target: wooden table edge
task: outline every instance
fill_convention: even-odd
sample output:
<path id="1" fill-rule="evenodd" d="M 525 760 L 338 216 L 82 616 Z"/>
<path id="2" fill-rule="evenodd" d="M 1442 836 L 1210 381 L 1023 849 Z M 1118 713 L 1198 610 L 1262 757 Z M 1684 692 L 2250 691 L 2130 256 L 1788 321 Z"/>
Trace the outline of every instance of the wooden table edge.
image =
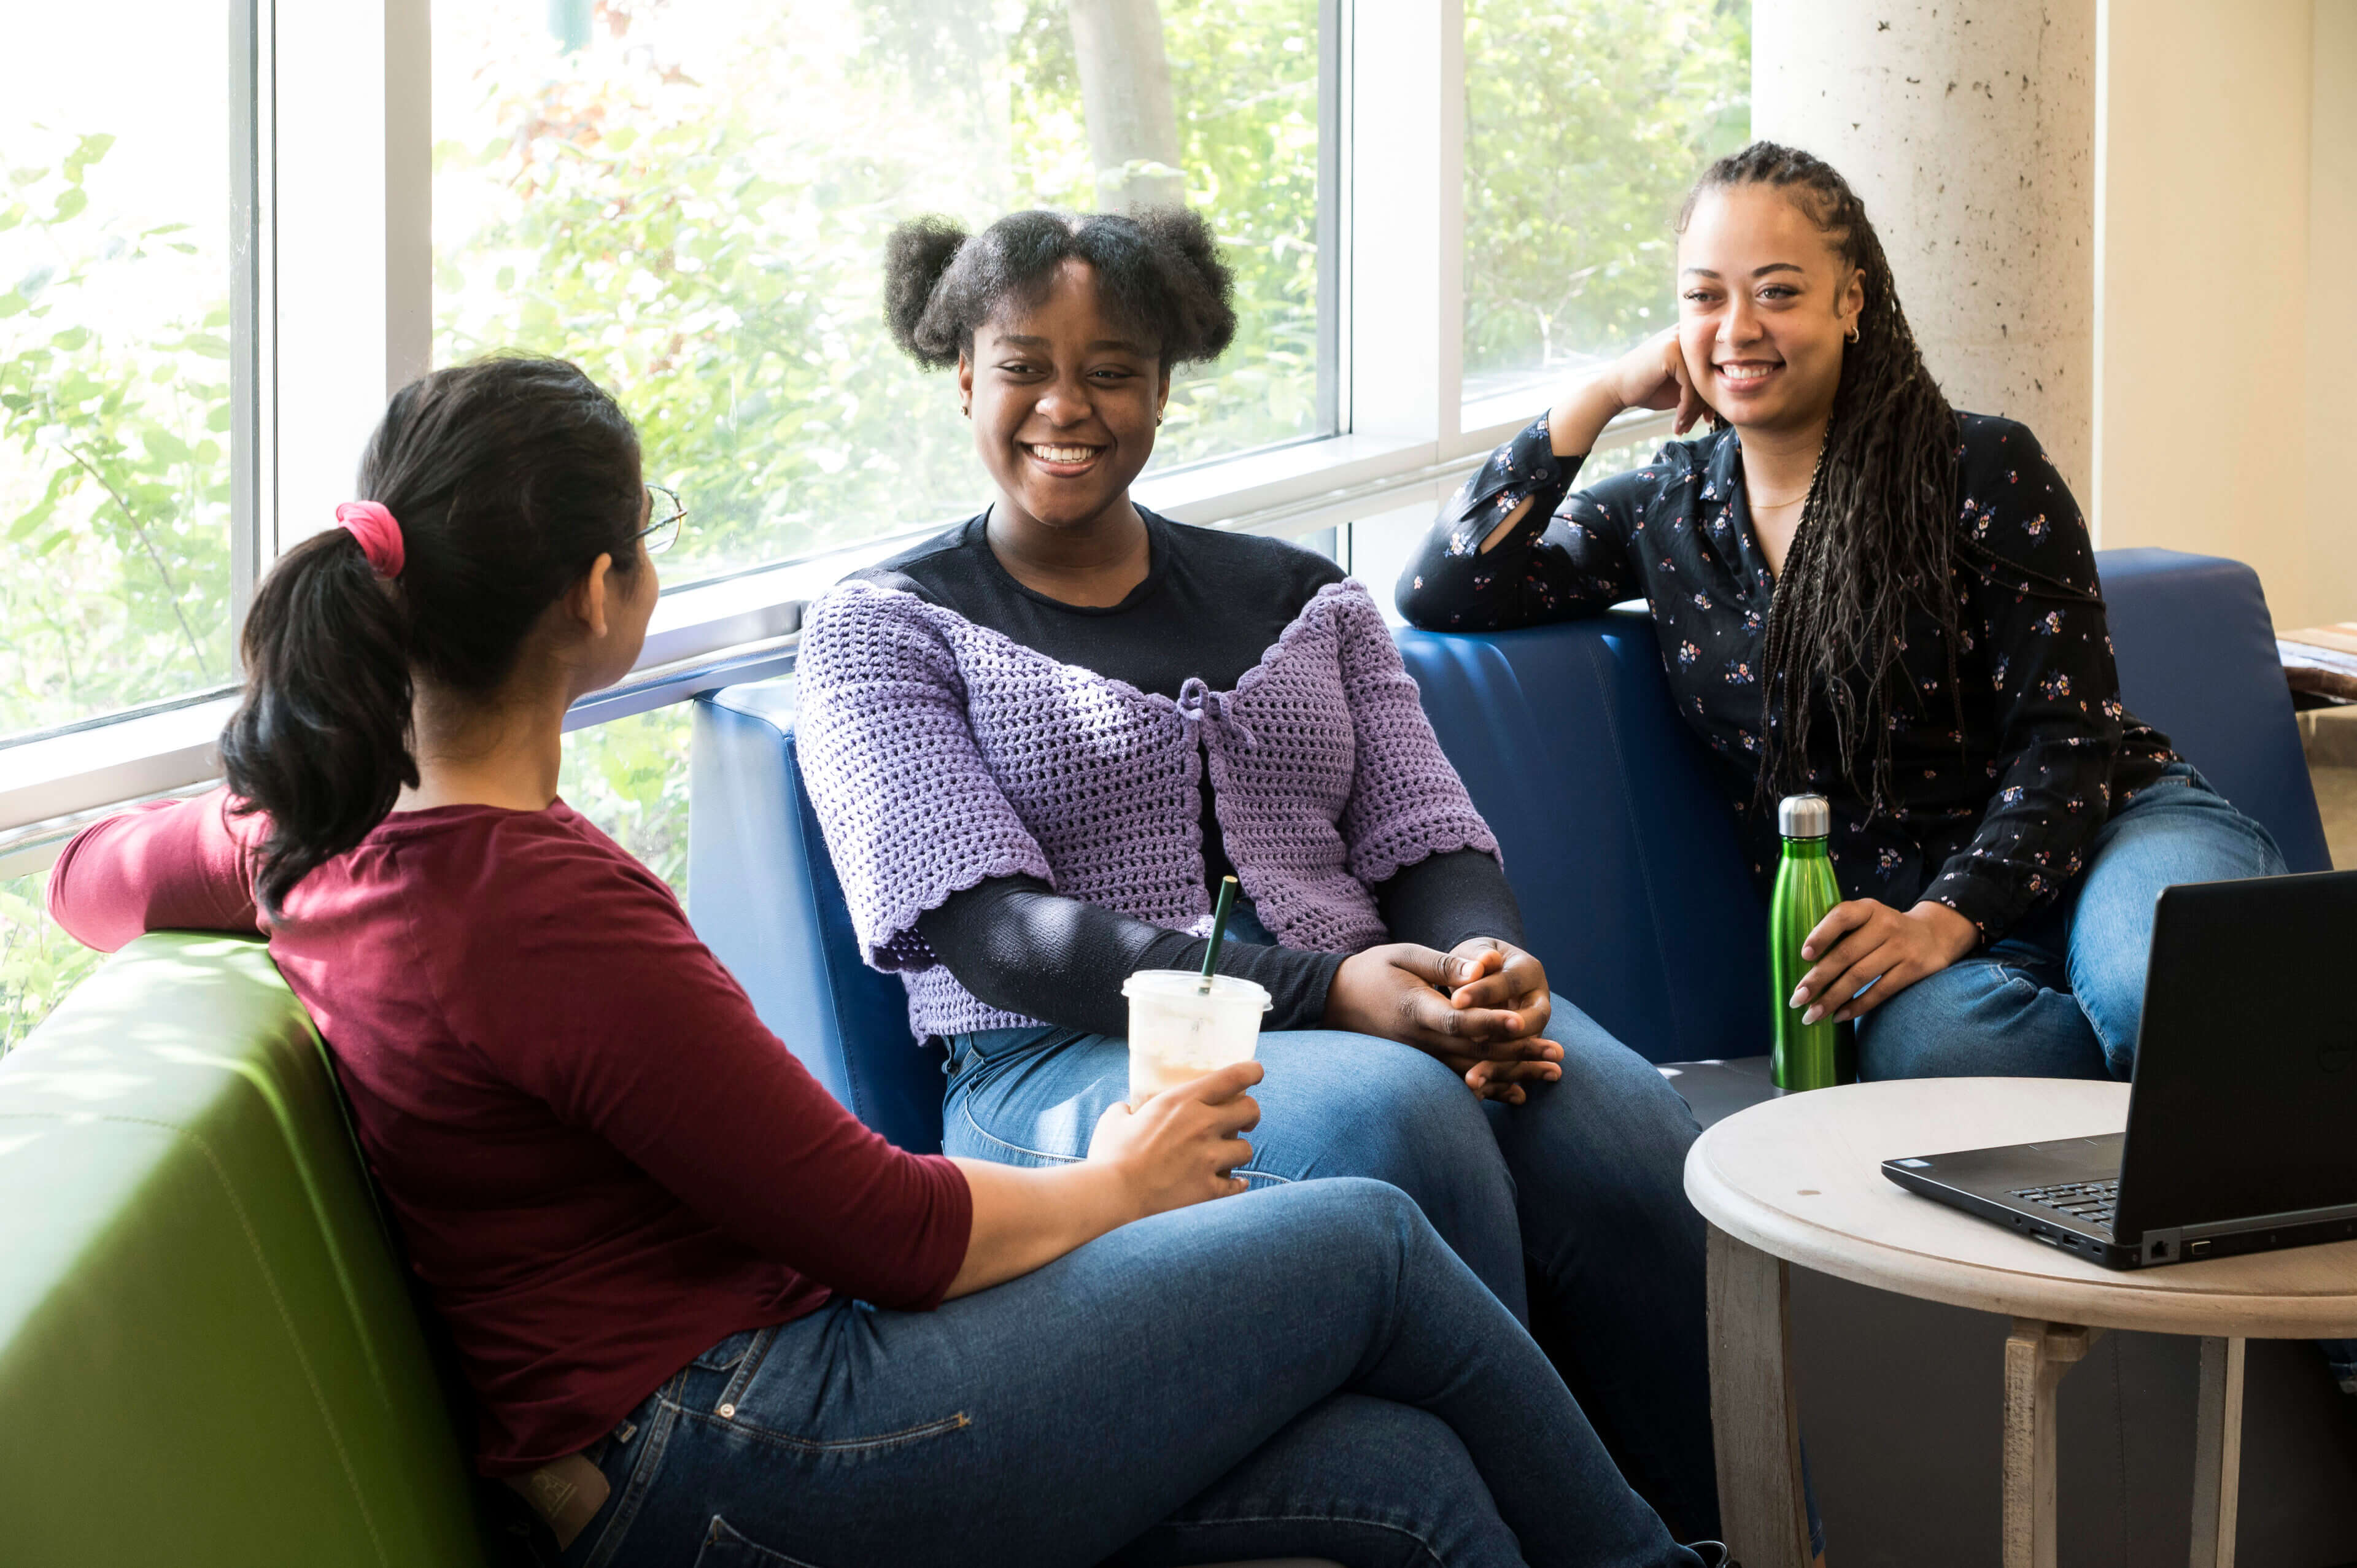
<path id="1" fill-rule="evenodd" d="M 1779 1210 L 1724 1182 L 1705 1162 L 1706 1137 L 1693 1145 L 1684 1166 L 1684 1186 L 1689 1200 L 1706 1221 L 1748 1245 L 1822 1273 L 1910 1297 L 2007 1316 L 2103 1327 L 2203 1337 L 2301 1339 L 2357 1337 L 2357 1291 L 2342 1297 L 2303 1297 L 2233 1293 L 2155 1292 L 2137 1285 L 2135 1272 L 2122 1271 L 2115 1279 L 2074 1280 L 1958 1261 L 1938 1254 L 1863 1239 Z M 2019 1282 L 2018 1294 L 2001 1288 L 2007 1282 Z"/>

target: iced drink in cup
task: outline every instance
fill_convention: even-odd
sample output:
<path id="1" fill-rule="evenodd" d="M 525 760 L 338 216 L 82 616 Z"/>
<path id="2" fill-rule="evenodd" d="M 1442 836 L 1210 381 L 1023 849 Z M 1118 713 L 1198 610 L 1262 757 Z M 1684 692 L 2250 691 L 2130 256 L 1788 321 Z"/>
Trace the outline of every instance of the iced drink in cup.
<path id="1" fill-rule="evenodd" d="M 1202 976 L 1189 972 L 1142 971 L 1132 973 L 1123 983 L 1129 1008 L 1129 1104 L 1135 1109 L 1154 1094 L 1254 1056 L 1262 1016 L 1273 1004 L 1269 992 L 1254 982 L 1227 975 Z"/>

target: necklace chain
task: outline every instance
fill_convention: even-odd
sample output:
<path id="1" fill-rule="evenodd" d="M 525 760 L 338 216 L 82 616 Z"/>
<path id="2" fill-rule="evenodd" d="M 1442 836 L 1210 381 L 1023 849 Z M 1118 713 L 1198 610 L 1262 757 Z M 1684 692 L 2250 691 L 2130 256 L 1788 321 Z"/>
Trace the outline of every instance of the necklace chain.
<path id="1" fill-rule="evenodd" d="M 1804 500 L 1813 489 L 1822 464 L 1825 447 L 1825 438 L 1821 435 L 1820 449 L 1813 465 L 1809 484 L 1795 495 L 1781 500 L 1771 501 L 1753 496 L 1749 499 L 1752 510 L 1777 510 Z"/>

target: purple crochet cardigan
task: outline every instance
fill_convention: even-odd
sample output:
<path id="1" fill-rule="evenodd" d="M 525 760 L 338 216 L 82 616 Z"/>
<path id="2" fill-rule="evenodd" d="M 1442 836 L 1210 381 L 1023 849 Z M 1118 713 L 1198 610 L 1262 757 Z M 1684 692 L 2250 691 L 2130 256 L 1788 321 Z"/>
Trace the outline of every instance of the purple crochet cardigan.
<path id="1" fill-rule="evenodd" d="M 1189 681 L 1176 701 L 1055 660 L 909 594 L 855 581 L 830 591 L 808 612 L 798 656 L 799 749 L 803 775 L 868 964 L 902 973 L 918 1036 L 1034 1024 L 983 1004 L 941 965 L 916 929 L 919 915 L 986 878 L 1028 873 L 1069 896 L 1168 929 L 1207 933 L 1210 913 L 1200 842 L 1199 780 L 1207 757 L 1225 846 L 1266 929 L 1291 948 L 1351 953 L 1386 940 L 1370 886 L 1433 854 L 1498 846 L 1440 747 L 1376 605 L 1355 581 L 1323 587 L 1230 693 Z"/>

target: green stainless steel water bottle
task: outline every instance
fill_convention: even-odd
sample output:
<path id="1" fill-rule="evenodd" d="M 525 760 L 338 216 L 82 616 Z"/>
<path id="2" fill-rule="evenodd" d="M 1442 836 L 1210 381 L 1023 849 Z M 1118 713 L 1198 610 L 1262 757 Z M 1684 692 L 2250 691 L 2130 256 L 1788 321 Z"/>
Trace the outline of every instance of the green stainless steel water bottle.
<path id="1" fill-rule="evenodd" d="M 1830 806 L 1824 796 L 1801 795 L 1785 798 L 1778 807 L 1782 852 L 1770 906 L 1769 930 L 1773 1026 L 1771 1066 L 1775 1085 L 1788 1091 L 1824 1088 L 1846 1080 L 1841 1058 L 1839 1026 L 1827 1015 L 1813 1024 L 1802 1023 L 1805 1010 L 1789 1006 L 1792 993 L 1812 964 L 1800 955 L 1808 934 L 1842 899 L 1829 859 Z"/>

